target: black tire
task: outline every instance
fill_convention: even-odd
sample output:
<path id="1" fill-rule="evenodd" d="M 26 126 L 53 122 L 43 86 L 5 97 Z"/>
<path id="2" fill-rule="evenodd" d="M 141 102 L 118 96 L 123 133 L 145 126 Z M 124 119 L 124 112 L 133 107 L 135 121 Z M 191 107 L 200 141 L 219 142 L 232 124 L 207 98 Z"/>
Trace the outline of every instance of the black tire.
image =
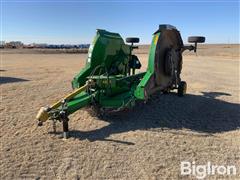
<path id="1" fill-rule="evenodd" d="M 181 81 L 178 87 L 178 96 L 181 97 L 185 95 L 187 90 L 187 83 L 185 81 Z"/>
<path id="2" fill-rule="evenodd" d="M 88 111 L 91 116 L 96 117 L 100 119 L 102 119 L 104 116 L 104 110 L 99 107 L 101 106 L 96 105 L 92 105 L 88 110 Z"/>
<path id="3" fill-rule="evenodd" d="M 173 74 L 172 75 L 173 71 L 173 67 L 174 69 L 173 65 L 173 61 L 172 56 L 171 49 L 168 49 L 166 52 L 165 56 L 164 67 L 164 73 L 168 76 L 172 76 Z"/>
<path id="4" fill-rule="evenodd" d="M 188 42 L 191 43 L 204 43 L 205 41 L 205 37 L 201 36 L 192 36 L 188 37 Z"/>
<path id="5" fill-rule="evenodd" d="M 126 42 L 129 43 L 139 43 L 139 38 L 135 37 L 128 37 L 127 39 L 126 37 Z"/>
<path id="6" fill-rule="evenodd" d="M 165 94 L 169 94 L 170 92 L 170 88 L 167 88 L 161 91 L 163 92 L 161 93 Z"/>

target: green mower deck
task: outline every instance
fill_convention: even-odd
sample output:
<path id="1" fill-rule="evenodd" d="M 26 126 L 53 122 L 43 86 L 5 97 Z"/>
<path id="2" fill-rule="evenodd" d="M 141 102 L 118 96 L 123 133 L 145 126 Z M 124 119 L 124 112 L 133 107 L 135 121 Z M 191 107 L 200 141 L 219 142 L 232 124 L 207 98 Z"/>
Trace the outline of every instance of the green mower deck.
<path id="1" fill-rule="evenodd" d="M 184 46 L 179 32 L 174 26 L 168 25 L 160 25 L 158 30 L 154 33 L 149 53 L 148 67 L 146 72 L 138 73 L 134 71 L 141 68 L 141 64 L 137 56 L 132 54 L 133 49 L 139 48 L 133 44 L 139 42 L 139 38 L 127 38 L 126 40 L 129 45 L 125 43 L 121 36 L 117 33 L 114 33 L 103 30 L 97 30 L 96 35 L 89 49 L 85 67 L 72 79 L 72 86 L 74 91 L 51 106 L 41 108 L 37 115 L 38 124 L 42 125 L 46 120 L 51 119 L 55 123 L 57 120 L 63 123 L 64 137 L 67 137 L 68 127 L 68 116 L 83 107 L 91 105 L 103 110 L 121 110 L 125 108 L 130 108 L 134 106 L 137 100 L 142 100 L 146 101 L 155 93 L 169 91 L 177 88 L 180 97 L 186 92 L 186 84 L 180 77 L 182 66 L 182 52 L 187 49 L 196 51 L 196 46 L 197 42 L 204 42 L 206 38 L 197 36 L 195 37 L 190 37 L 191 42 L 195 42 L 195 46 Z"/>

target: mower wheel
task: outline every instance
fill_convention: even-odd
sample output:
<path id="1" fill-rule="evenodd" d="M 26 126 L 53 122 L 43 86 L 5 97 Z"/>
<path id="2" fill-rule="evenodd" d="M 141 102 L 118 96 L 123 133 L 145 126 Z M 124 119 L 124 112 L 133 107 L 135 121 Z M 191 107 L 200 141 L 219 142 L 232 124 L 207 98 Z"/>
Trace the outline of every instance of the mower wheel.
<path id="1" fill-rule="evenodd" d="M 187 83 L 185 81 L 181 81 L 178 87 L 178 96 L 181 97 L 185 95 L 187 90 Z"/>
<path id="2" fill-rule="evenodd" d="M 204 43 L 205 41 L 205 37 L 201 36 L 192 36 L 188 37 L 188 42 L 191 43 Z"/>
<path id="3" fill-rule="evenodd" d="M 135 37 L 128 37 L 127 39 L 126 37 L 126 42 L 129 43 L 138 43 L 139 42 L 139 38 Z"/>
<path id="4" fill-rule="evenodd" d="M 164 94 L 169 94 L 170 92 L 170 88 L 166 88 L 168 89 L 165 89 L 161 92 Z"/>

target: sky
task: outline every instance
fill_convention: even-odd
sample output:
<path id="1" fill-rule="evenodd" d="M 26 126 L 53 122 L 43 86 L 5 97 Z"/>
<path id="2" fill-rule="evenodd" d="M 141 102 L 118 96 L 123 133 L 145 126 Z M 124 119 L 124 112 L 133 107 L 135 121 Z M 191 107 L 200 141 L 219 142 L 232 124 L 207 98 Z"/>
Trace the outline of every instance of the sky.
<path id="1" fill-rule="evenodd" d="M 189 35 L 201 35 L 206 37 L 206 43 L 239 43 L 239 0 L 199 0 L 195 1 L 191 0 L 179 0 L 169 1 L 165 0 L 159 1 L 155 0 L 145 1 L 125 0 L 121 1 L 119 0 L 112 2 L 104 0 L 99 1 L 95 0 L 89 1 L 83 0 L 79 1 L 73 0 L 68 1 L 50 0 L 1 0 L 1 40 L 8 41 L 17 40 L 26 43 L 72 44 L 91 43 L 97 29 L 104 29 L 113 32 L 118 32 L 125 39 L 126 37 L 135 36 L 140 38 L 140 44 L 150 44 L 153 32 L 157 30 L 159 24 L 170 24 L 175 26 L 181 32 L 184 43 Z"/>

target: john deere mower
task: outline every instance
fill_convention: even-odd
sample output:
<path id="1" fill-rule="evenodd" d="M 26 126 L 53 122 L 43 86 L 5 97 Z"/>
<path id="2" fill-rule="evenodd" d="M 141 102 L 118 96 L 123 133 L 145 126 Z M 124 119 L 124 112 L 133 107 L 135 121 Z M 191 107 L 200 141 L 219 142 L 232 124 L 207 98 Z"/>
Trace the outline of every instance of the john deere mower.
<path id="1" fill-rule="evenodd" d="M 154 93 L 165 93 L 177 89 L 178 96 L 182 96 L 186 93 L 187 85 L 185 81 L 182 81 L 180 76 L 182 68 L 182 55 L 183 51 L 187 50 L 196 52 L 197 47 L 197 43 L 201 43 L 205 42 L 205 37 L 199 36 L 188 37 L 188 41 L 195 45 L 184 45 L 179 31 L 173 25 L 159 25 L 158 30 L 154 33 L 149 52 L 148 65 L 146 72 L 136 73 L 136 69 L 141 69 L 141 64 L 137 56 L 133 54 L 133 49 L 139 48 L 133 43 L 139 43 L 139 38 L 134 37 L 126 38 L 127 45 L 118 33 L 114 33 L 99 29 L 97 31 L 93 41 L 89 49 L 85 67 L 73 78 L 72 83 L 73 92 L 64 97 L 52 105 L 40 108 L 37 117 L 39 127 L 49 119 L 53 121 L 54 127 L 56 122 L 59 121 L 63 123 L 63 136 L 67 139 L 68 133 L 68 127 L 69 115 L 82 108 L 89 105 L 97 109 L 99 114 L 109 110 L 120 110 L 133 107 L 138 100 L 147 101 Z"/>

